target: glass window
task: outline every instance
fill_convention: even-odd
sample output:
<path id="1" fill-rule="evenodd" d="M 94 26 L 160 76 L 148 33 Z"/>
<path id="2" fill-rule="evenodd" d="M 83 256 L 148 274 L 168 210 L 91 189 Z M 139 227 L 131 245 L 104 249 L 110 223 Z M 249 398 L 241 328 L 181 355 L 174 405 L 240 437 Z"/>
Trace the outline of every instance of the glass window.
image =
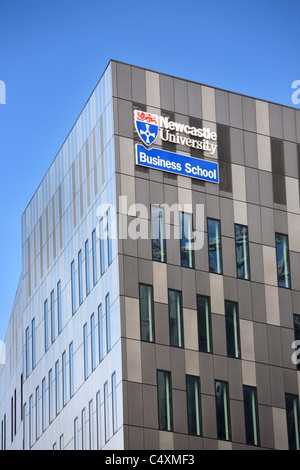
<path id="1" fill-rule="evenodd" d="M 288 241 L 287 235 L 276 233 L 275 236 L 276 246 L 277 266 L 278 284 L 280 287 L 289 288 L 291 287 L 290 282 L 289 254 Z"/>
<path id="2" fill-rule="evenodd" d="M 96 231 L 95 229 L 92 233 L 92 247 L 93 265 L 93 282 L 94 286 L 96 285 L 97 281 L 97 256 L 96 251 L 97 253 L 96 236 Z"/>
<path id="3" fill-rule="evenodd" d="M 29 399 L 29 447 L 31 448 L 33 444 L 33 396 L 31 395 Z"/>
<path id="4" fill-rule="evenodd" d="M 105 261 L 104 242 L 104 223 L 103 218 L 101 218 L 100 223 L 100 259 L 101 275 L 103 275 L 105 271 Z"/>
<path id="5" fill-rule="evenodd" d="M 26 450 L 27 448 L 27 405 L 25 401 L 24 405 L 23 414 L 23 450 Z M 3 449 L 6 450 L 6 415 L 4 415 L 4 440 Z"/>
<path id="6" fill-rule="evenodd" d="M 60 396 L 59 377 L 59 361 L 57 361 L 55 365 L 55 390 L 56 394 L 55 398 L 56 416 L 59 414 L 60 408 Z"/>
<path id="7" fill-rule="evenodd" d="M 99 362 L 101 362 L 103 358 L 103 340 L 102 321 L 102 305 L 101 303 L 98 307 L 98 329 L 99 347 Z"/>
<path id="8" fill-rule="evenodd" d="M 50 303 L 51 305 L 51 342 L 53 343 L 55 339 L 55 318 L 54 301 L 54 290 L 53 290 L 50 297 L 51 301 Z"/>
<path id="9" fill-rule="evenodd" d="M 141 338 L 142 341 L 155 342 L 154 333 L 154 318 L 153 287 L 149 285 L 141 284 L 139 285 L 140 307 L 140 316 Z"/>
<path id="10" fill-rule="evenodd" d="M 96 409 L 97 429 L 97 450 L 100 450 L 101 446 L 101 406 L 100 395 L 100 391 L 98 391 L 96 397 Z"/>
<path id="11" fill-rule="evenodd" d="M 52 379 L 52 368 L 49 372 L 48 377 L 49 375 L 49 386 L 48 390 L 49 396 L 49 424 L 51 424 L 53 419 L 53 395 L 52 386 L 53 388 Z"/>
<path id="12" fill-rule="evenodd" d="M 300 343 L 300 315 L 294 315 L 294 335 L 295 341 L 299 341 Z M 297 370 L 300 370 L 300 362 L 299 360 L 296 361 L 297 365 Z M 297 351 L 297 356 L 299 356 L 299 346 L 296 351 Z M 298 357 L 296 358 L 298 359 Z"/>
<path id="13" fill-rule="evenodd" d="M 244 402 L 245 426 L 246 439 L 246 443 L 250 445 L 259 445 L 259 433 L 258 416 L 257 397 L 256 388 L 249 386 L 243 386 Z"/>
<path id="14" fill-rule="evenodd" d="M 63 404 L 63 408 L 66 404 L 67 402 L 67 398 L 66 381 L 66 351 L 64 351 L 62 355 L 62 392 Z"/>
<path id="15" fill-rule="evenodd" d="M 86 380 L 88 377 L 88 359 L 87 340 L 88 342 L 87 333 L 87 324 L 85 324 L 83 328 L 84 349 L 84 379 Z"/>
<path id="16" fill-rule="evenodd" d="M 107 381 L 104 385 L 104 412 L 105 430 L 105 442 L 107 443 L 109 439 L 109 420 L 108 401 L 108 383 Z"/>
<path id="17" fill-rule="evenodd" d="M 93 434 L 93 404 L 92 400 L 90 400 L 89 405 L 89 450 L 93 450 L 93 439 L 94 441 Z"/>
<path id="18" fill-rule="evenodd" d="M 235 236 L 236 254 L 237 276 L 238 278 L 248 280 L 250 279 L 249 258 L 248 235 L 248 227 L 246 226 L 235 224 Z"/>
<path id="19" fill-rule="evenodd" d="M 73 342 L 71 342 L 69 346 L 69 373 L 70 391 L 70 399 L 73 397 L 74 393 L 74 375 L 73 356 Z"/>
<path id="20" fill-rule="evenodd" d="M 48 300 L 46 300 L 44 304 L 44 332 L 45 348 L 45 352 L 47 352 L 49 346 L 48 341 Z"/>
<path id="21" fill-rule="evenodd" d="M 240 358 L 240 345 L 239 324 L 238 307 L 237 303 L 225 300 L 225 313 L 226 331 L 227 349 L 227 353 L 229 357 Z"/>
<path id="22" fill-rule="evenodd" d="M 109 352 L 111 348 L 111 329 L 110 310 L 110 299 L 109 294 L 107 294 L 105 299 L 106 311 L 106 330 L 107 348 L 107 352 Z"/>
<path id="23" fill-rule="evenodd" d="M 166 262 L 166 245 L 164 223 L 164 209 L 158 206 L 152 205 L 151 208 L 151 227 L 152 235 L 151 233 L 152 241 L 152 257 L 153 261 Z"/>
<path id="24" fill-rule="evenodd" d="M 112 250 L 111 231 L 111 214 L 109 209 L 106 214 L 107 218 L 107 243 L 108 261 L 108 265 L 110 265 L 112 261 Z"/>
<path id="25" fill-rule="evenodd" d="M 193 218 L 192 214 L 182 212 L 180 215 L 181 231 L 181 240 L 180 244 L 181 252 L 181 266 L 190 268 L 194 268 L 194 261 L 193 238 L 193 229 L 192 224 Z"/>
<path id="26" fill-rule="evenodd" d="M 167 431 L 173 431 L 173 425 L 172 402 L 171 374 L 167 371 L 157 370 L 157 379 L 158 401 L 158 413 L 159 429 Z"/>
<path id="27" fill-rule="evenodd" d="M 229 404 L 228 387 L 228 383 L 220 381 L 215 381 L 216 404 L 217 426 L 217 431 L 218 439 L 227 440 L 227 441 L 231 439 L 230 423 L 229 412 Z"/>
<path id="28" fill-rule="evenodd" d="M 32 323 L 32 369 L 34 369 L 36 365 L 36 341 L 35 322 L 35 318 L 33 318 Z"/>
<path id="29" fill-rule="evenodd" d="M 200 393 L 200 381 L 199 377 L 192 376 L 187 374 L 186 379 L 187 406 L 188 422 L 188 433 L 192 435 L 201 436 L 201 416 Z"/>
<path id="30" fill-rule="evenodd" d="M 36 440 L 38 440 L 40 436 L 40 412 L 39 395 L 39 385 L 36 389 L 35 395 L 36 407 Z"/>
<path id="31" fill-rule="evenodd" d="M 60 437 L 60 450 L 64 450 L 64 436 L 63 433 Z"/>
<path id="32" fill-rule="evenodd" d="M 76 297 L 75 278 L 75 264 L 74 259 L 71 264 L 71 285 L 72 303 L 72 314 L 74 315 L 76 311 Z"/>
<path id="33" fill-rule="evenodd" d="M 78 433 L 78 417 L 76 417 L 74 421 L 74 450 L 79 450 Z"/>
<path id="34" fill-rule="evenodd" d="M 11 397 L 11 442 L 13 442 L 13 412 L 14 408 L 13 401 L 13 397 Z"/>
<path id="35" fill-rule="evenodd" d="M 46 429 L 46 379 L 44 378 L 42 382 L 42 431 L 43 433 Z"/>
<path id="36" fill-rule="evenodd" d="M 58 334 L 60 334 L 62 330 L 62 324 L 61 307 L 61 281 L 59 281 L 57 285 L 57 305 L 58 323 Z"/>
<path id="37" fill-rule="evenodd" d="M 113 429 L 113 433 L 114 435 L 117 431 L 117 408 L 116 389 L 116 375 L 115 371 L 112 375 L 112 411 Z"/>
<path id="38" fill-rule="evenodd" d="M 82 411 L 82 450 L 86 450 L 86 412 L 85 407 Z"/>
<path id="39" fill-rule="evenodd" d="M 198 329 L 198 333 L 199 349 L 201 352 L 205 352 L 212 353 L 212 346 L 211 323 L 210 299 L 209 297 L 197 295 L 197 311 Z"/>
<path id="40" fill-rule="evenodd" d="M 90 291 L 90 274 L 89 255 L 89 244 L 88 239 L 85 243 L 85 260 L 86 278 L 86 295 L 88 295 Z"/>
<path id="41" fill-rule="evenodd" d="M 26 350 L 26 377 L 30 376 L 29 375 L 29 343 L 29 327 L 27 327 L 26 330 L 26 346 L 25 344 Z"/>
<path id="42" fill-rule="evenodd" d="M 82 254 L 81 249 L 78 254 L 78 277 L 79 295 L 79 305 L 81 305 L 83 300 L 83 295 L 82 276 Z"/>
<path id="43" fill-rule="evenodd" d="M 95 317 L 93 313 L 91 316 L 91 366 L 93 372 L 94 370 L 96 365 L 95 348 Z"/>
<path id="44" fill-rule="evenodd" d="M 169 317 L 170 339 L 170 346 L 183 347 L 183 318 L 182 311 L 181 292 L 174 290 L 168 290 L 169 310 Z"/>
<path id="45" fill-rule="evenodd" d="M 220 221 L 215 219 L 208 218 L 208 238 L 209 260 L 209 270 L 213 273 L 222 274 L 222 261 L 221 240 Z"/>
<path id="46" fill-rule="evenodd" d="M 299 403 L 298 396 L 290 394 L 285 394 L 286 402 L 286 406 L 287 426 L 288 436 L 289 450 L 300 450 L 300 445 L 299 422 Z"/>

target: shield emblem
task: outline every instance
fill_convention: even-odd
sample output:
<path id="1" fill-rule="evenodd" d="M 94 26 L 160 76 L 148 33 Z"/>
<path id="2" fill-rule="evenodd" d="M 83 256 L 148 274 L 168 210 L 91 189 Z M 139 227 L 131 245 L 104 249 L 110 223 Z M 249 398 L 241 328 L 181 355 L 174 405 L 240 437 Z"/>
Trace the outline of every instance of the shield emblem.
<path id="1" fill-rule="evenodd" d="M 139 136 L 144 143 L 149 146 L 154 142 L 158 134 L 158 116 L 154 114 L 136 110 L 134 112 L 134 119 L 136 130 Z"/>

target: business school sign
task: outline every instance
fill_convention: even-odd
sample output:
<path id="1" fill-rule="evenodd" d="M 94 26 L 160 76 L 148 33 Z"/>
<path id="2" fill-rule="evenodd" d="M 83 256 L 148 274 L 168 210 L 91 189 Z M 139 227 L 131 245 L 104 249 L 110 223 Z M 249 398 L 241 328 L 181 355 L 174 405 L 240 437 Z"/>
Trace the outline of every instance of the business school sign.
<path id="1" fill-rule="evenodd" d="M 198 128 L 184 124 L 170 121 L 168 117 L 159 116 L 151 113 L 135 110 L 134 113 L 134 121 L 136 130 L 141 140 L 146 146 L 140 144 L 136 144 L 136 164 L 148 167 L 212 182 L 219 183 L 219 175 L 217 163 L 171 152 L 156 148 L 147 148 L 154 143 L 158 136 L 163 141 L 172 143 L 208 152 L 212 157 L 215 153 L 217 148 L 217 134 L 208 128 Z"/>

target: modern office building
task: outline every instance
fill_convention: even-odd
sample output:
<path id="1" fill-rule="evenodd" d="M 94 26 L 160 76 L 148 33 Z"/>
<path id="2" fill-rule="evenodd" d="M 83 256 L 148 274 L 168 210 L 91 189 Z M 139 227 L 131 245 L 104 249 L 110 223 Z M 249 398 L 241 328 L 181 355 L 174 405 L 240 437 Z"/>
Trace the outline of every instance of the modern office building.
<path id="1" fill-rule="evenodd" d="M 296 340 L 300 340 L 300 218 L 299 191 L 300 157 L 300 110 L 249 97 L 117 62 L 111 61 L 22 216 L 22 270 L 5 340 L 5 364 L 0 365 L 0 449 L 116 449 L 120 450 L 157 449 L 198 450 L 207 449 L 300 449 L 299 408 L 300 380 Z"/>

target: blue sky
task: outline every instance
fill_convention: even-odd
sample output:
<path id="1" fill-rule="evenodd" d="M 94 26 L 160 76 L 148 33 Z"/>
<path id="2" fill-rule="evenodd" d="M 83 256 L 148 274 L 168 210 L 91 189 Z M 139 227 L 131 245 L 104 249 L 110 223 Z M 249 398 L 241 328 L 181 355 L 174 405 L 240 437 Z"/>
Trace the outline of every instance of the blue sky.
<path id="1" fill-rule="evenodd" d="M 299 30 L 300 0 L 257 0 L 231 1 L 217 0 L 210 2 L 199 0 L 172 1 L 110 0 L 0 0 L 0 79 L 6 83 L 6 105 L 0 105 L 0 218 L 1 222 L 0 241 L 1 253 L 0 276 L 0 340 L 4 338 L 21 270 L 21 216 L 31 198 L 111 58 L 114 59 L 214 86 L 291 106 L 292 82 L 300 78 L 299 62 L 300 44 Z"/>

